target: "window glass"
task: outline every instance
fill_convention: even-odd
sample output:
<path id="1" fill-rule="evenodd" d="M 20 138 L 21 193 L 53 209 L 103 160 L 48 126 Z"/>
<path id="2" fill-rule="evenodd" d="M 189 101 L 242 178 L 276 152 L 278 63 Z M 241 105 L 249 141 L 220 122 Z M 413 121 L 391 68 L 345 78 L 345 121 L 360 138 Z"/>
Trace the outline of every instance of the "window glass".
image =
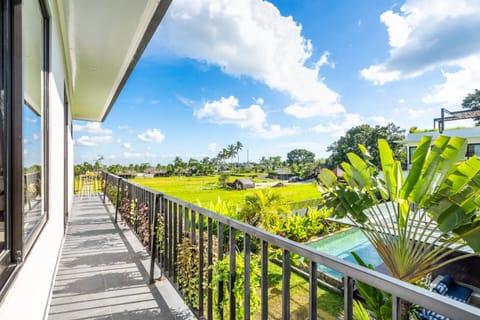
<path id="1" fill-rule="evenodd" d="M 3 65 L 4 41 L 3 18 L 3 14 L 0 18 L 0 88 L 0 256 L 5 249 L 6 251 L 7 220 L 5 206 L 5 170 L 4 166 L 5 162 L 4 160 L 5 156 L 5 121 L 4 123 L 5 108 L 4 66 Z M 3 2 L 0 6 L 0 12 L 3 13 Z"/>
<path id="2" fill-rule="evenodd" d="M 44 60 L 43 51 L 43 26 L 44 20 L 41 8 L 38 0 L 24 0 L 23 5 L 22 32 L 23 62 L 23 92 L 24 100 L 22 114 L 23 159 L 24 211 L 24 241 L 28 240 L 30 236 L 41 223 L 44 212 L 44 126 L 43 80 Z"/>
<path id="3" fill-rule="evenodd" d="M 409 156 L 408 160 L 408 164 L 412 164 L 413 155 L 417 147 L 409 147 L 408 158 Z"/>
<path id="4" fill-rule="evenodd" d="M 478 157 L 480 157 L 480 144 L 468 144 L 466 157 L 473 157 L 471 156 L 476 155 Z"/>

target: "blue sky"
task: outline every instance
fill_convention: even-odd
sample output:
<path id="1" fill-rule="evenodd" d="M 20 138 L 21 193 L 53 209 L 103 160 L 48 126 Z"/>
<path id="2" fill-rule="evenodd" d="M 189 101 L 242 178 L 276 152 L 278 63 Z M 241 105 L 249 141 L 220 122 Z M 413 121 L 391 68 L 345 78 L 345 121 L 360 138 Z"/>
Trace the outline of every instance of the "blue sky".
<path id="1" fill-rule="evenodd" d="M 74 122 L 75 162 L 93 161 L 102 154 L 106 163 L 169 163 L 177 155 L 184 159 L 216 156 L 223 147 L 241 140 L 245 148 L 240 153 L 240 161 L 256 161 L 263 156 L 281 156 L 284 160 L 288 152 L 296 148 L 304 148 L 314 152 L 318 158 L 328 157 L 326 148 L 350 128 L 361 124 L 382 125 L 392 122 L 407 130 L 411 127 L 432 128 L 433 118 L 439 116 L 441 107 L 458 110 L 464 96 L 480 86 L 480 0 L 456 0 L 376 1 L 372 0 L 312 1 L 284 0 L 271 1 L 251 0 L 175 0 L 104 123 Z"/>

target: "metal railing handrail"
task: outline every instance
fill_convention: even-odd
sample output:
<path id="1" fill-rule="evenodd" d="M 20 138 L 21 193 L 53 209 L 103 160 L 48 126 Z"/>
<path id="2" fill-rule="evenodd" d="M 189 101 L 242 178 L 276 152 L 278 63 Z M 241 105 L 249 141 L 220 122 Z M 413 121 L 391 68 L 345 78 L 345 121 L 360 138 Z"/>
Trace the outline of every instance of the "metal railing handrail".
<path id="1" fill-rule="evenodd" d="M 346 319 L 351 319 L 353 314 L 353 302 L 354 280 L 360 281 L 384 291 L 392 294 L 392 319 L 400 319 L 400 300 L 403 299 L 451 318 L 460 319 L 480 319 L 480 309 L 431 292 L 427 290 L 373 270 L 368 269 L 321 252 L 307 246 L 220 214 L 214 212 L 183 200 L 126 180 L 107 172 L 103 174 L 106 182 L 111 178 L 117 182 L 118 193 L 122 184 L 126 188 L 138 188 L 156 198 L 155 203 L 158 202 L 153 216 L 153 222 L 157 222 L 157 211 L 169 210 L 162 202 L 169 202 L 189 210 L 200 217 L 206 217 L 230 228 L 231 232 L 239 231 L 246 235 L 252 236 L 266 243 L 273 245 L 282 249 L 284 256 L 283 272 L 288 274 L 283 276 L 289 277 L 289 257 L 291 252 L 310 260 L 310 289 L 316 292 L 313 287 L 316 286 L 316 271 L 317 265 L 319 264 L 342 273 L 344 277 L 344 315 Z M 312 310 L 315 305 L 316 293 L 313 298 L 311 292 L 309 312 L 317 312 Z M 155 258 L 154 254 L 157 250 L 155 239 L 151 247 L 152 263 Z M 164 260 L 163 265 L 168 266 L 170 262 Z M 290 309 L 284 309 L 284 318 L 288 319 L 285 313 Z M 116 204 L 118 209 L 118 195 Z M 106 195 L 106 184 L 104 192 Z M 284 303 L 288 303 L 285 298 Z"/>

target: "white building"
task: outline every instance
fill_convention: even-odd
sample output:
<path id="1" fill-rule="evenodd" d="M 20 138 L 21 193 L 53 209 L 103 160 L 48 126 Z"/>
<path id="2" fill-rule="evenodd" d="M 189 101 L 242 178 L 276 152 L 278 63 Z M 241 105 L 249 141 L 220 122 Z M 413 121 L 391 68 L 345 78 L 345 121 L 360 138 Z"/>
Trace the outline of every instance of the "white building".
<path id="1" fill-rule="evenodd" d="M 73 188 L 73 153 L 72 120 L 103 121 L 111 108 L 143 51 L 164 15 L 172 0 L 2 0 L 0 7 L 1 30 L 0 169 L 0 319 L 42 319 L 46 311 L 64 233 L 64 228 L 72 202 Z"/>
<path id="2" fill-rule="evenodd" d="M 445 129 L 442 134 L 447 136 L 454 137 L 458 137 L 465 138 L 468 144 L 467 149 L 466 156 L 467 158 L 476 155 L 480 158 L 480 127 L 470 127 L 468 128 L 463 128 Z M 407 148 L 407 155 L 409 169 L 411 164 L 413 154 L 420 141 L 423 136 L 430 136 L 434 139 L 441 134 L 436 130 L 431 131 L 411 133 L 407 134 L 405 141 L 403 141 Z"/>

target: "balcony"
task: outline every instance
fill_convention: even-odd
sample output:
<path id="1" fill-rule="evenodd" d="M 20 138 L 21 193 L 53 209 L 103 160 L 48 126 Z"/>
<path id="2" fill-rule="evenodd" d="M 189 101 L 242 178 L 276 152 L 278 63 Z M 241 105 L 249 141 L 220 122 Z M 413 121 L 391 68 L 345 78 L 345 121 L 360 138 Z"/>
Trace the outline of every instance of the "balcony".
<path id="1" fill-rule="evenodd" d="M 343 274 L 343 318 L 353 319 L 354 282 L 360 281 L 392 294 L 392 319 L 401 319 L 400 308 L 402 301 L 408 301 L 454 319 L 479 319 L 480 309 L 458 302 L 388 276 L 338 259 L 305 246 L 167 195 L 129 182 L 117 176 L 105 173 L 103 179 L 103 195 L 97 196 L 76 197 L 69 228 L 56 278 L 49 315 L 51 319 L 80 319 L 89 318 L 138 319 L 153 318 L 158 319 L 221 318 L 230 319 L 271 318 L 269 299 L 269 251 L 275 249 L 282 253 L 281 305 L 274 307 L 281 310 L 281 319 L 290 319 L 291 313 L 290 279 L 292 274 L 291 256 L 295 254 L 305 258 L 309 266 L 307 274 L 309 284 L 307 309 L 309 319 L 317 319 L 317 267 L 322 264 Z M 197 268 L 189 270 L 189 281 L 185 282 L 185 271 L 181 267 L 185 252 L 180 252 L 180 244 L 190 244 L 193 260 L 197 262 Z M 259 288 L 251 288 L 253 257 L 254 253 L 260 257 Z M 229 267 L 225 278 L 214 277 L 216 262 L 224 259 Z M 260 300 L 256 310 L 250 302 L 253 294 Z M 239 273 L 235 268 L 240 258 L 246 267 Z M 239 284 L 244 289 L 241 298 L 235 290 Z"/>
<path id="2" fill-rule="evenodd" d="M 111 204 L 104 204 L 99 195 L 88 192 L 84 195 L 75 197 L 67 234 L 64 243 L 60 262 L 55 281 L 49 313 L 49 319 L 190 319 L 194 316 L 168 281 L 164 278 L 151 285 L 148 284 L 149 272 L 149 256 L 129 228 L 118 224 L 114 224 L 113 215 L 115 211 Z"/>

